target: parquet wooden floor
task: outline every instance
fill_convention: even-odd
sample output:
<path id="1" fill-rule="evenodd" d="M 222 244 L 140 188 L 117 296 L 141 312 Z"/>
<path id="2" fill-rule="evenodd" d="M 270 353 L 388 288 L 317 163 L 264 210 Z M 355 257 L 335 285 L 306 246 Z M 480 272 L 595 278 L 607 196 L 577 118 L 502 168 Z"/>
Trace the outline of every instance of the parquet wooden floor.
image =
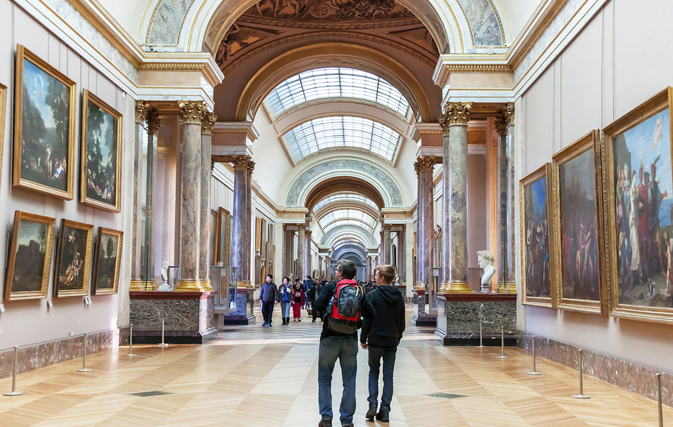
<path id="1" fill-rule="evenodd" d="M 320 323 L 313 324 L 306 320 L 283 327 L 278 317 L 270 329 L 258 325 L 228 327 L 217 340 L 204 345 L 171 346 L 164 349 L 154 346 L 133 346 L 138 357 L 125 357 L 126 347 L 88 356 L 87 362 L 93 373 L 77 373 L 81 358 L 20 375 L 17 388 L 26 394 L 19 397 L 0 397 L 0 427 L 45 426 L 223 426 L 242 427 L 259 426 L 316 427 L 319 420 L 317 400 L 317 363 Z M 509 359 L 498 360 L 500 348 L 442 347 L 433 341 L 433 329 L 409 327 L 398 351 L 390 427 L 479 426 L 619 426 L 657 426 L 656 402 L 585 375 L 585 393 L 593 397 L 589 400 L 575 400 L 570 396 L 577 393 L 577 371 L 538 357 L 539 377 L 525 375 L 531 368 L 531 354 L 517 348 L 506 348 Z M 366 422 L 364 417 L 367 407 L 367 353 L 361 350 L 358 359 L 356 426 L 381 426 L 386 424 Z M 340 371 L 337 364 L 333 393 L 336 414 L 341 393 Z M 427 396 L 438 391 L 468 396 L 451 400 Z M 160 391 L 169 394 L 140 398 L 130 393 Z M 0 392 L 12 390 L 10 378 L 0 380 Z M 667 425 L 673 426 L 673 409 L 665 407 Z"/>

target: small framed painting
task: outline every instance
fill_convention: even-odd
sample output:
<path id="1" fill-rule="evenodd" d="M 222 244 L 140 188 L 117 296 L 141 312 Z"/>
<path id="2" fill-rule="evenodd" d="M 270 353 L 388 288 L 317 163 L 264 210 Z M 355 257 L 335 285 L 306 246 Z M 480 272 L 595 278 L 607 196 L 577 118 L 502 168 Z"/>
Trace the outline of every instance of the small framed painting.
<path id="1" fill-rule="evenodd" d="M 122 115 L 89 91 L 84 89 L 82 108 L 82 134 L 80 188 L 80 200 L 83 204 L 110 211 L 120 212 L 121 193 L 121 151 L 122 129 Z"/>
<path id="2" fill-rule="evenodd" d="M 18 44 L 16 60 L 16 77 L 13 182 L 14 186 L 69 200 L 73 199 L 74 189 L 74 175 L 73 170 L 75 141 L 76 83 L 22 46 Z"/>
<path id="3" fill-rule="evenodd" d="M 60 229 L 57 248 L 56 271 L 53 293 L 55 297 L 62 297 L 88 295 L 89 280 L 93 246 L 93 225 L 62 219 Z"/>
<path id="4" fill-rule="evenodd" d="M 225 209 L 220 206 L 218 219 L 219 225 L 219 238 L 218 261 L 223 262 L 225 267 L 230 265 L 231 235 L 231 214 Z"/>
<path id="5" fill-rule="evenodd" d="M 14 222 L 4 298 L 5 301 L 29 299 L 36 299 L 47 298 L 54 234 L 55 218 L 47 217 L 24 212 L 16 211 Z"/>
<path id="6" fill-rule="evenodd" d="M 552 168 L 553 172 L 553 227 L 555 237 L 552 250 L 555 261 L 555 268 L 552 272 L 553 284 L 553 295 L 557 308 L 573 311 L 601 313 L 607 314 L 607 301 L 604 277 L 601 272 L 604 243 L 603 237 L 601 156 L 600 151 L 600 131 L 595 130 L 553 156 Z"/>
<path id="7" fill-rule="evenodd" d="M 548 196 L 551 192 L 551 164 L 548 163 L 520 181 L 520 217 L 522 261 L 522 276 L 523 304 L 546 307 L 554 307 L 554 302 L 552 296 L 552 279 L 551 274 L 554 270 L 553 265 L 554 259 L 550 251 L 550 242 L 553 238 L 553 229 L 550 225 L 549 220 L 551 211 Z"/>
<path id="8" fill-rule="evenodd" d="M 104 295 L 115 294 L 118 292 L 120 268 L 123 243 L 123 232 L 102 227 L 98 227 L 92 280 L 91 293 L 95 295 Z"/>
<path id="9" fill-rule="evenodd" d="M 603 156 L 606 192 L 604 205 L 607 212 L 607 239 L 605 275 L 609 294 L 608 307 L 611 316 L 664 323 L 673 323 L 673 188 L 671 116 L 671 104 L 673 100 L 673 88 L 669 87 L 604 128 Z"/>

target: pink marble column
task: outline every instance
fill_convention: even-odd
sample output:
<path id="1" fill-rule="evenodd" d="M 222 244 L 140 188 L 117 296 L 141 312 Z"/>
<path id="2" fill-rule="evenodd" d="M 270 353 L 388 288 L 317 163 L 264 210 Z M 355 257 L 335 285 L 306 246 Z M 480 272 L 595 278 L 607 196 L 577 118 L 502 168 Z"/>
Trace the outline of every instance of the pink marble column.
<path id="1" fill-rule="evenodd" d="M 142 243 L 143 239 L 142 228 L 142 219 L 143 215 L 142 210 L 143 203 L 142 194 L 142 183 L 143 137 L 145 131 L 144 126 L 146 118 L 147 107 L 144 101 L 137 101 L 135 111 L 134 168 L 133 175 L 134 179 L 133 188 L 133 217 L 132 242 L 131 291 L 140 291 L 145 290 L 145 285 L 142 274 Z"/>
<path id="2" fill-rule="evenodd" d="M 306 276 L 305 269 L 305 250 L 306 232 L 304 224 L 298 224 L 298 258 L 297 256 L 298 263 L 298 273 Z M 298 279 L 303 280 L 304 278 L 303 276 Z"/>
<path id="3" fill-rule="evenodd" d="M 288 228 L 288 224 L 283 224 L 285 238 L 284 259 L 284 266 L 283 270 L 285 276 L 290 277 L 293 275 L 293 264 L 294 242 L 294 231 Z"/>
<path id="4" fill-rule="evenodd" d="M 498 293 L 516 293 L 515 248 L 514 228 L 515 224 L 515 213 L 517 185 L 515 173 L 515 152 L 513 140 L 514 120 L 514 104 L 509 102 L 496 121 L 496 126 L 501 138 L 499 149 L 499 170 L 500 198 L 499 221 L 499 256 L 498 265 L 499 269 L 498 276 L 499 284 Z"/>
<path id="5" fill-rule="evenodd" d="M 181 244 L 180 263 L 180 282 L 174 291 L 191 292 L 199 292 L 213 290 L 209 282 L 202 282 L 199 267 L 200 248 L 201 238 L 208 240 L 208 236 L 201 236 L 201 164 L 202 160 L 201 151 L 201 136 L 202 118 L 206 107 L 200 102 L 179 102 L 180 118 L 183 123 L 183 135 L 181 181 L 182 185 L 181 196 L 181 227 L 180 240 Z"/>
<path id="6" fill-rule="evenodd" d="M 382 242 L 383 248 L 382 255 L 382 264 L 392 264 L 392 260 L 391 256 L 392 252 L 391 231 L 391 224 L 383 224 L 382 229 Z"/>
<path id="7" fill-rule="evenodd" d="M 232 246 L 233 256 L 233 266 L 237 268 L 238 280 L 237 286 L 240 288 L 252 288 L 250 263 L 251 251 L 251 221 L 250 208 L 251 202 L 249 189 L 251 189 L 251 176 L 255 164 L 248 156 L 236 156 L 234 159 L 234 191 L 233 214 Z"/>
<path id="8" fill-rule="evenodd" d="M 414 165 L 418 179 L 417 214 L 417 274 L 414 291 L 418 296 L 418 302 L 411 322 L 418 326 L 433 326 L 436 322 L 436 317 L 430 315 L 426 312 L 425 299 L 425 283 L 429 281 L 428 273 L 431 266 L 433 253 L 434 208 L 433 191 L 433 173 L 435 158 L 425 157 L 419 157 Z"/>
<path id="9" fill-rule="evenodd" d="M 202 118 L 201 135 L 201 172 L 200 176 L 201 186 L 200 190 L 201 194 L 200 201 L 200 233 L 201 237 L 199 259 L 199 280 L 203 282 L 210 282 L 211 253 L 212 249 L 210 245 L 210 236 L 212 232 L 210 218 L 211 214 L 210 193 L 210 186 L 212 174 L 212 130 L 217 118 L 215 114 L 206 112 Z"/>
<path id="10" fill-rule="evenodd" d="M 312 232 L 310 229 L 305 231 L 305 235 L 304 260 L 304 276 L 312 275 L 312 260 L 311 241 Z"/>

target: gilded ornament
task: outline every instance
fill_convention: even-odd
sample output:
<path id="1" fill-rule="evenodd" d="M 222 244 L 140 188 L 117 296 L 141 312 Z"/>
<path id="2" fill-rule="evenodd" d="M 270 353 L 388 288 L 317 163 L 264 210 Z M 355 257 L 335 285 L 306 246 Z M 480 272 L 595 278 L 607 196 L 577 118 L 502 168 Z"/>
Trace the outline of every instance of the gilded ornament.
<path id="1" fill-rule="evenodd" d="M 434 158 L 430 157 L 419 157 L 415 163 L 414 162 L 414 167 L 417 174 L 418 175 L 425 172 L 432 172 L 435 164 Z"/>
<path id="2" fill-rule="evenodd" d="M 202 118 L 202 128 L 201 133 L 207 135 L 212 135 L 212 131 L 217 119 L 217 115 L 215 113 L 205 112 Z"/>
<path id="3" fill-rule="evenodd" d="M 245 171 L 250 173 L 254 170 L 255 162 L 253 162 L 249 156 L 233 156 L 234 170 L 237 171 Z"/>
<path id="4" fill-rule="evenodd" d="M 507 103 L 507 105 L 501 109 L 501 112 L 496 118 L 495 126 L 499 134 L 503 138 L 507 136 L 509 127 L 514 124 L 514 103 Z"/>
<path id="5" fill-rule="evenodd" d="M 144 124 L 146 119 L 147 108 L 147 104 L 143 101 L 139 100 L 140 101 L 136 101 L 135 112 L 135 122 L 140 124 Z"/>
<path id="6" fill-rule="evenodd" d="M 180 102 L 178 105 L 180 109 L 179 117 L 184 123 L 201 124 L 203 115 L 207 111 L 206 107 L 203 103 L 199 102 Z"/>
<path id="7" fill-rule="evenodd" d="M 155 134 L 160 126 L 160 119 L 158 111 L 154 108 L 146 109 L 146 128 L 149 134 Z"/>
<path id="8" fill-rule="evenodd" d="M 453 102 L 447 102 L 444 106 L 439 122 L 445 134 L 448 134 L 448 127 L 454 125 L 466 125 L 470 119 L 470 114 L 472 106 L 471 102 L 467 103 Z"/>

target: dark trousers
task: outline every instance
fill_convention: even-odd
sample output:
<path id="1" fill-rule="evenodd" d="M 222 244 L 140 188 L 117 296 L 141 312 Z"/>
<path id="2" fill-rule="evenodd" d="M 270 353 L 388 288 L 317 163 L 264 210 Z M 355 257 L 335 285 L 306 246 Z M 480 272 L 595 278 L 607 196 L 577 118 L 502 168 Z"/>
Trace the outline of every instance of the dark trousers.
<path id="1" fill-rule="evenodd" d="M 269 301 L 271 302 L 262 302 L 262 311 L 263 317 L 265 322 L 270 323 L 272 322 L 272 318 L 274 306 L 274 301 Z"/>
<path id="2" fill-rule="evenodd" d="M 393 395 L 393 377 L 396 354 L 397 347 L 392 348 L 376 347 L 368 346 L 369 372 L 369 393 L 368 402 L 371 404 L 378 404 L 378 383 L 381 364 L 381 360 L 383 360 L 383 390 L 381 396 L 381 408 L 390 409 L 391 402 Z"/>

